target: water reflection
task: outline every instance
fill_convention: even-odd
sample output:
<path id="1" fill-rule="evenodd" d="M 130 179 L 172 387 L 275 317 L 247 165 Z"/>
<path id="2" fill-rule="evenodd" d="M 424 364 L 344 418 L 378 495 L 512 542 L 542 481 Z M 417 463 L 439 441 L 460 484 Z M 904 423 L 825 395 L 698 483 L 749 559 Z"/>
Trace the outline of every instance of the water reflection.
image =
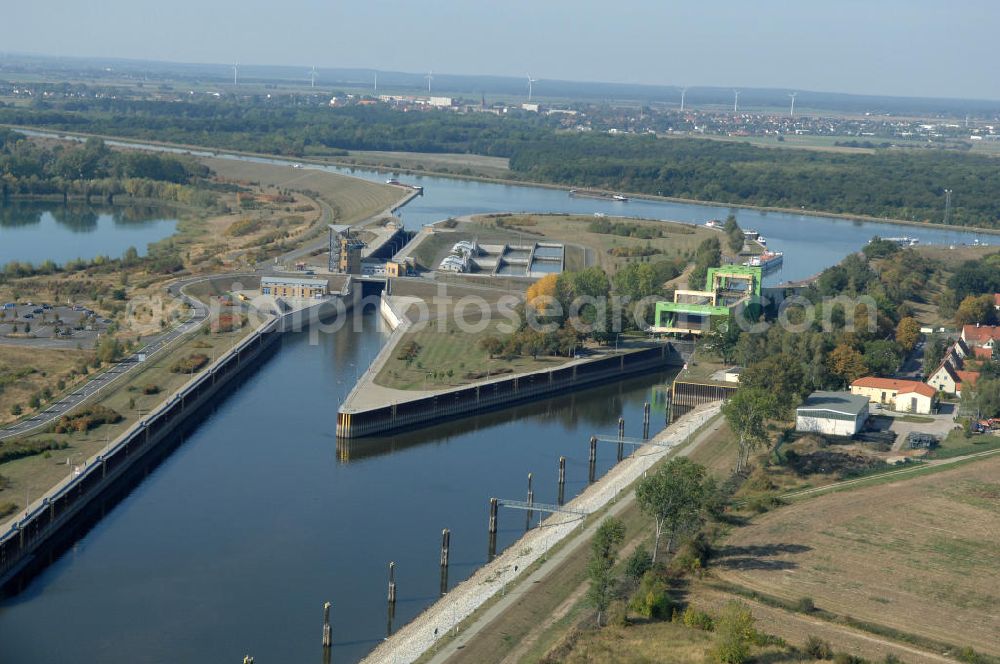
<path id="1" fill-rule="evenodd" d="M 130 246 L 135 247 L 142 256 L 146 253 L 147 245 L 172 235 L 176 229 L 175 212 L 167 208 L 144 205 L 114 206 L 93 206 L 80 203 L 58 204 L 50 202 L 28 201 L 16 201 L 0 206 L 0 264 L 13 260 L 38 264 L 47 260 L 61 263 L 78 258 L 89 259 L 101 255 L 118 257 Z"/>

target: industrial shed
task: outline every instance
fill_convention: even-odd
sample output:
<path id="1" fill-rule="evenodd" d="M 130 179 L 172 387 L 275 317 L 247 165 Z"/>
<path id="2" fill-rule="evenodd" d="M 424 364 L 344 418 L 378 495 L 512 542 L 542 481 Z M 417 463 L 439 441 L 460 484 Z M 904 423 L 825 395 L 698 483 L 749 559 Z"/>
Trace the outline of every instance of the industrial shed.
<path id="1" fill-rule="evenodd" d="M 844 392 L 814 392 L 796 410 L 796 431 L 848 437 L 858 433 L 863 427 L 869 416 L 869 400 L 867 396 L 855 395 Z"/>

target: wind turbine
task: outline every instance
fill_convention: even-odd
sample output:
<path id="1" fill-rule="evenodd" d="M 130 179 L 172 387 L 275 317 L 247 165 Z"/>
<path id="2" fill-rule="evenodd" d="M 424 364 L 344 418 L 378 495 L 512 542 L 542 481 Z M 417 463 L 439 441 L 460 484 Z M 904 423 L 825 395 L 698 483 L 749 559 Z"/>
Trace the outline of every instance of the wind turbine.
<path id="1" fill-rule="evenodd" d="M 533 79 L 530 74 L 527 75 L 528 85 L 528 102 L 531 102 L 533 89 L 532 87 L 533 83 L 538 82 L 538 79 Z"/>
<path id="2" fill-rule="evenodd" d="M 686 86 L 681 89 L 681 94 L 680 111 L 683 112 L 685 108 L 685 101 L 686 93 L 688 89 Z"/>
<path id="3" fill-rule="evenodd" d="M 793 92 L 788 94 L 791 99 L 790 113 L 790 117 L 794 117 L 794 113 L 795 99 L 798 93 L 797 92 Z"/>
<path id="4" fill-rule="evenodd" d="M 315 89 L 316 75 L 317 77 L 316 67 L 312 66 L 310 73 L 311 87 Z"/>
<path id="5" fill-rule="evenodd" d="M 239 66 L 238 62 L 235 62 L 233 67 L 234 79 L 234 87 L 238 87 L 238 76 Z"/>
<path id="6" fill-rule="evenodd" d="M 734 95 L 734 114 L 738 113 L 738 101 L 739 97 L 741 91 L 733 89 Z"/>
<path id="7" fill-rule="evenodd" d="M 378 80 L 377 71 L 373 71 L 374 77 L 374 86 L 373 95 L 377 97 L 378 91 Z"/>
<path id="8" fill-rule="evenodd" d="M 431 83 L 434 79 L 432 70 L 424 77 L 427 81 L 427 88 L 429 94 L 431 91 Z"/>

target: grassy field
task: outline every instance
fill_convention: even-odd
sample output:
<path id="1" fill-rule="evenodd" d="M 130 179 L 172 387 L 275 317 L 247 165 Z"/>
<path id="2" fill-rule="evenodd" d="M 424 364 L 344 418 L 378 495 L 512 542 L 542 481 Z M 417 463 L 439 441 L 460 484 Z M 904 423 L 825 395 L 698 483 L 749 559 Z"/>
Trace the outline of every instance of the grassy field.
<path id="1" fill-rule="evenodd" d="M 785 507 L 755 519 L 750 525 L 737 529 L 725 542 L 715 569 L 719 578 L 746 588 L 792 601 L 809 596 L 823 610 L 961 647 L 969 646 L 986 653 L 1000 656 L 1000 643 L 994 637 L 1000 630 L 1000 617 L 994 609 L 1000 604 L 1000 577 L 995 573 L 1000 561 L 1000 485 L 997 481 L 1000 459 L 992 458 L 931 475 L 829 495 Z"/>
<path id="2" fill-rule="evenodd" d="M 502 178 L 510 175 L 509 162 L 507 158 L 467 154 L 445 153 L 424 153 L 381 151 L 350 151 L 349 156 L 335 159 L 339 162 L 370 166 L 381 169 L 397 169 L 415 171 L 428 171 L 485 177 Z"/>
<path id="3" fill-rule="evenodd" d="M 491 320 L 483 331 L 472 333 L 464 333 L 458 330 L 455 321 L 449 320 L 445 329 L 441 329 L 433 322 L 423 329 L 411 332 L 405 335 L 375 379 L 376 383 L 390 388 L 416 390 L 445 388 L 469 384 L 481 379 L 466 376 L 470 372 L 489 372 L 493 375 L 502 370 L 507 373 L 517 373 L 558 367 L 566 362 L 567 358 L 549 357 L 516 357 L 510 360 L 497 358 L 491 359 L 479 345 L 480 341 L 487 336 L 504 337 L 498 327 L 507 324 L 502 320 Z M 408 363 L 400 357 L 402 349 L 412 342 L 420 348 L 413 361 Z M 473 324 L 479 320 L 471 316 L 466 319 Z"/>
<path id="4" fill-rule="evenodd" d="M 110 441 L 123 432 L 138 419 L 190 379 L 191 375 L 171 372 L 170 368 L 176 361 L 193 353 L 216 357 L 229 348 L 250 330 L 240 330 L 235 332 L 209 335 L 194 333 L 169 351 L 149 359 L 142 367 L 108 390 L 101 393 L 95 402 L 112 409 L 125 418 L 119 423 L 102 425 L 88 432 L 67 434 L 40 433 L 29 436 L 28 441 L 52 440 L 68 445 L 65 449 L 19 459 L 0 465 L 0 474 L 10 482 L 7 488 L 0 491 L 0 503 L 13 502 L 23 509 L 26 495 L 32 501 L 49 488 L 67 476 L 75 465 L 97 453 Z M 147 395 L 143 391 L 146 385 L 157 385 L 159 393 Z"/>
<path id="5" fill-rule="evenodd" d="M 93 352 L 77 350 L 50 349 L 10 345 L 0 345 L 0 423 L 6 423 L 18 419 L 10 411 L 15 404 L 20 405 L 24 412 L 29 412 L 28 402 L 31 396 L 47 388 L 54 393 L 59 393 L 57 383 L 62 379 L 68 387 L 71 382 L 67 375 L 79 362 L 93 357 Z"/>
<path id="6" fill-rule="evenodd" d="M 398 188 L 332 173 L 310 169 L 295 169 L 288 167 L 224 159 L 203 159 L 202 161 L 222 177 L 238 181 L 253 182 L 276 187 L 314 192 L 334 210 L 334 223 L 349 224 L 358 224 L 390 207 L 402 197 L 403 192 Z"/>

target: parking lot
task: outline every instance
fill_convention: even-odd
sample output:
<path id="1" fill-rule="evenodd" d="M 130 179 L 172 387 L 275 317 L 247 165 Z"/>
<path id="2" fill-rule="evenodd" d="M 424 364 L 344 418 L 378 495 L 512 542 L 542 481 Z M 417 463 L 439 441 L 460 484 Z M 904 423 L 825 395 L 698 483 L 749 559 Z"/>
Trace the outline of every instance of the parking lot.
<path id="1" fill-rule="evenodd" d="M 894 451 L 906 450 L 907 435 L 912 432 L 932 435 L 940 439 L 945 438 L 951 430 L 957 426 L 954 420 L 954 404 L 942 404 L 939 413 L 932 415 L 923 415 L 911 416 L 906 413 L 897 413 L 892 411 L 878 409 L 872 411 L 872 417 L 869 426 L 875 430 L 890 430 L 897 435 L 893 447 Z M 922 420 L 928 419 L 933 421 L 913 421 L 918 418 Z"/>
<path id="2" fill-rule="evenodd" d="M 52 305 L 45 303 L 25 302 L 27 303 L 4 303 L 0 309 L 0 343 L 49 347 L 61 347 L 74 348 L 78 346 L 88 348 L 93 346 L 99 334 L 106 330 L 111 321 L 101 317 L 88 308 L 80 305 Z"/>

